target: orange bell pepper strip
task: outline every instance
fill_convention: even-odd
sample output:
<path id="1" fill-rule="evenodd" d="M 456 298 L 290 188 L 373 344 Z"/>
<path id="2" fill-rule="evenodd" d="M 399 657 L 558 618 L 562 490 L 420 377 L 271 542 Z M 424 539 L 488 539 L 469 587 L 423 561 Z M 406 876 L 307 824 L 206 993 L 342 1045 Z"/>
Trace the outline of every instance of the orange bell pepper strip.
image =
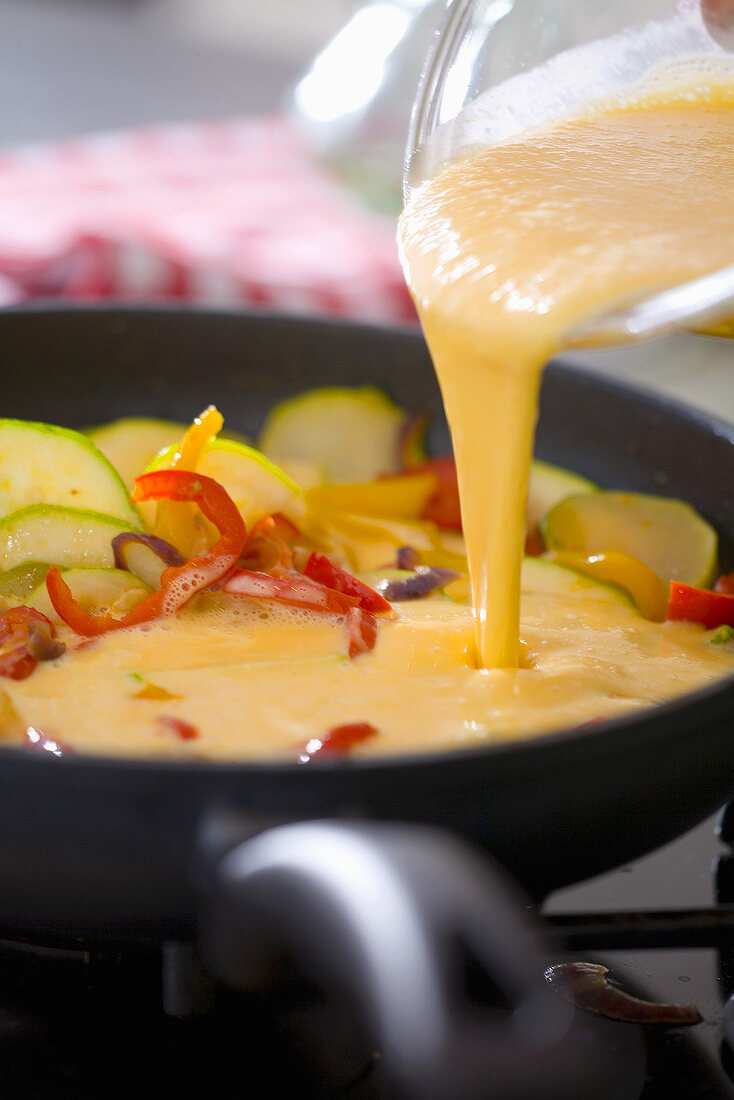
<path id="1" fill-rule="evenodd" d="M 245 524 L 235 504 L 220 484 L 208 477 L 185 470 L 168 469 L 145 474 L 136 479 L 133 500 L 139 502 L 154 500 L 165 500 L 196 503 L 204 515 L 220 530 L 220 538 L 208 552 L 180 566 L 165 568 L 161 574 L 160 587 L 142 600 L 120 619 L 108 614 L 91 615 L 73 597 L 58 568 L 53 566 L 46 576 L 46 585 L 52 604 L 62 620 L 77 633 L 89 637 L 146 623 L 171 614 L 184 605 L 198 592 L 203 591 L 222 579 L 234 568 L 243 550 L 247 535 Z"/>
<path id="2" fill-rule="evenodd" d="M 437 487 L 426 503 L 421 516 L 422 519 L 431 521 L 441 528 L 462 531 L 462 524 L 456 465 L 452 455 L 433 458 L 420 465 L 411 468 L 411 474 L 426 473 L 433 473 L 437 480 Z"/>
<path id="3" fill-rule="evenodd" d="M 669 620 L 690 621 L 701 624 L 708 630 L 723 626 L 734 626 L 734 594 L 701 589 L 671 580 L 667 616 Z"/>

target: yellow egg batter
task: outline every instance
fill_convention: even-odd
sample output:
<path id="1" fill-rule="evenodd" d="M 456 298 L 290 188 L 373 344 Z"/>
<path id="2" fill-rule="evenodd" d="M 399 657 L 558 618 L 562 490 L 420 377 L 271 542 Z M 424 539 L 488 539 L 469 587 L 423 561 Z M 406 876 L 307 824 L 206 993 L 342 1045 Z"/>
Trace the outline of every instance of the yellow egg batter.
<path id="1" fill-rule="evenodd" d="M 351 749 L 354 755 L 410 753 L 498 742 L 623 714 L 696 688 L 734 669 L 734 654 L 709 642 L 710 633 L 693 624 L 646 622 L 626 599 L 600 589 L 567 595 L 530 591 L 523 597 L 521 637 L 527 666 L 519 670 L 477 670 L 472 663 L 474 644 L 471 608 L 443 597 L 398 604 L 395 618 L 382 624 L 376 649 L 351 661 L 345 654 L 344 625 L 337 617 L 304 615 L 248 601 L 234 604 L 217 595 L 202 595 L 175 617 L 156 624 L 107 635 L 75 651 L 80 640 L 62 626 L 59 633 L 71 650 L 57 661 L 42 664 L 28 680 L 4 683 L 23 726 L 36 728 L 76 751 L 119 755 L 297 760 L 309 740 L 342 723 L 370 722 L 378 735 Z M 182 740 L 160 717 L 173 716 L 194 726 L 198 736 Z"/>

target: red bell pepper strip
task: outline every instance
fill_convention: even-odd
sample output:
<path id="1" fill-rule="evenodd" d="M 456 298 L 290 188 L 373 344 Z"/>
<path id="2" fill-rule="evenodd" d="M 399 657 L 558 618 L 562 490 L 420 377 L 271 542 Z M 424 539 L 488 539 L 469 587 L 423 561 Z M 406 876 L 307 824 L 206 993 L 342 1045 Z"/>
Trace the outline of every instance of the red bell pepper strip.
<path id="1" fill-rule="evenodd" d="M 681 620 L 699 623 L 707 629 L 711 629 L 725 625 L 734 626 L 734 595 L 697 588 L 671 580 L 667 616 L 667 620 Z"/>
<path id="2" fill-rule="evenodd" d="M 300 760 L 305 763 L 317 755 L 345 754 L 355 745 L 363 742 L 378 734 L 378 730 L 372 725 L 366 722 L 344 724 L 331 729 L 321 736 L 310 739 L 300 756 Z"/>
<path id="3" fill-rule="evenodd" d="M 734 595 L 734 574 L 725 575 L 719 576 L 713 587 L 715 592 Z"/>
<path id="4" fill-rule="evenodd" d="M 239 563 L 242 568 L 258 571 L 268 571 L 274 569 L 290 569 L 293 564 L 293 550 L 287 539 L 297 536 L 297 529 L 284 517 L 277 515 L 271 515 L 258 520 L 250 530 Z"/>
<path id="5" fill-rule="evenodd" d="M 55 628 L 48 618 L 40 612 L 24 605 L 20 605 L 9 609 L 0 616 L 0 643 L 12 643 L 14 648 L 0 656 L 0 676 L 18 680 L 24 679 L 31 675 L 39 663 L 37 658 L 32 655 L 28 647 L 29 635 L 29 624 L 33 622 L 40 624 L 47 630 L 51 638 L 55 637 Z"/>
<path id="6" fill-rule="evenodd" d="M 198 592 L 208 588 L 225 576 L 236 565 L 245 544 L 247 534 L 244 522 L 235 504 L 219 483 L 203 475 L 179 469 L 167 469 L 148 473 L 136 479 L 132 500 L 138 502 L 163 499 L 196 503 L 207 518 L 219 529 L 221 537 L 207 553 L 193 559 L 181 566 L 165 568 L 161 574 L 160 588 L 142 600 L 119 620 L 109 614 L 91 615 L 76 602 L 56 566 L 50 569 L 46 578 L 47 589 L 53 605 L 60 617 L 78 634 L 92 636 L 145 623 L 171 614 L 184 605 Z"/>
<path id="7" fill-rule="evenodd" d="M 27 636 L 27 626 L 30 621 L 35 621 L 43 624 L 51 630 L 51 637 L 55 636 L 55 628 L 48 618 L 40 612 L 23 604 L 9 609 L 0 615 L 0 644 L 9 640 Z"/>
<path id="8" fill-rule="evenodd" d="M 200 735 L 199 729 L 191 723 L 172 715 L 159 715 L 156 721 L 158 725 L 164 730 L 172 733 L 181 740 L 188 740 L 197 739 Z"/>
<path id="9" fill-rule="evenodd" d="M 461 531 L 462 525 L 456 466 L 453 455 L 432 458 L 418 466 L 410 467 L 410 473 L 430 472 L 436 476 L 438 484 L 436 490 L 429 499 L 420 518 L 433 522 L 439 527 Z"/>
<path id="10" fill-rule="evenodd" d="M 377 622 L 373 613 L 360 607 L 350 609 L 347 615 L 348 655 L 352 659 L 374 648 L 377 638 Z"/>
<path id="11" fill-rule="evenodd" d="M 297 573 L 286 576 L 275 576 L 265 573 L 248 570 L 236 570 L 221 584 L 221 591 L 231 594 L 260 599 L 272 599 L 287 605 L 344 616 L 352 609 L 358 608 L 358 599 L 347 594 L 334 591 Z"/>
<path id="12" fill-rule="evenodd" d="M 15 648 L 8 653 L 0 656 L 0 676 L 16 680 L 24 680 L 33 673 L 39 662 L 29 653 L 25 644 Z"/>
<path id="13" fill-rule="evenodd" d="M 357 599 L 361 607 L 365 610 L 379 613 L 391 610 L 391 605 L 381 594 L 359 580 L 333 562 L 323 553 L 314 550 L 310 555 L 303 570 L 304 575 L 332 590 L 346 594 Z"/>

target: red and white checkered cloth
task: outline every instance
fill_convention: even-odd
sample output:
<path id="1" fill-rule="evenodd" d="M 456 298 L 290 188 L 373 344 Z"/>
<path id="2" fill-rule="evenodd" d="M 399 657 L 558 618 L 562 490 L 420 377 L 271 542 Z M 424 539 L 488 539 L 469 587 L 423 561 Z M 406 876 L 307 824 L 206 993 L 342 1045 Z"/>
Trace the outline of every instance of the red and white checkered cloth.
<path id="1" fill-rule="evenodd" d="M 283 312 L 335 316 L 386 323 L 410 323 L 416 319 L 398 261 L 394 220 L 366 210 L 316 163 L 286 119 L 269 117 L 141 129 L 85 137 L 50 145 L 0 149 L 0 305 L 46 297 L 80 300 L 111 299 L 142 302 L 175 300 L 214 305 L 235 305 Z"/>

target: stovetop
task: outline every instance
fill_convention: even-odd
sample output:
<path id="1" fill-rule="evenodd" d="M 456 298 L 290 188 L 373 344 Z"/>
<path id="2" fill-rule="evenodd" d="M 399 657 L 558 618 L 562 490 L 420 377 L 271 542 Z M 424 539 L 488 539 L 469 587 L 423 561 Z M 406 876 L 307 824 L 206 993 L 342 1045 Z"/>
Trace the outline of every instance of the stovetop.
<path id="1" fill-rule="evenodd" d="M 7 941 L 0 944 L 0 1096 L 5 1100 L 87 1100 L 131 1094 L 148 1095 L 162 1088 L 171 1096 L 205 1095 L 213 1099 L 234 1095 L 231 1080 L 241 1080 L 243 1092 L 254 1096 L 289 1095 L 324 1100 L 394 1100 L 381 1072 L 380 1054 L 366 1046 L 354 1021 L 320 992 L 298 979 L 275 1000 L 224 991 L 199 970 L 194 951 L 187 944 L 109 951 L 85 950 L 83 945 L 32 949 Z M 731 949 L 665 947 L 657 950 L 611 950 L 602 942 L 578 956 L 605 965 L 615 983 L 649 1000 L 694 1003 L 704 1020 L 693 1028 L 642 1029 L 647 1051 L 647 1073 L 640 1100 L 705 1097 L 709 1100 L 734 1100 L 734 1055 L 724 1040 L 722 1015 L 729 993 L 734 991 L 734 926 Z M 599 912 L 706 909 L 717 901 L 729 902 L 730 851 L 716 836 L 714 817 L 669 846 L 622 869 L 551 895 L 542 912 L 593 915 Z M 251 1082 L 262 1079 L 268 1084 L 253 1093 Z"/>

